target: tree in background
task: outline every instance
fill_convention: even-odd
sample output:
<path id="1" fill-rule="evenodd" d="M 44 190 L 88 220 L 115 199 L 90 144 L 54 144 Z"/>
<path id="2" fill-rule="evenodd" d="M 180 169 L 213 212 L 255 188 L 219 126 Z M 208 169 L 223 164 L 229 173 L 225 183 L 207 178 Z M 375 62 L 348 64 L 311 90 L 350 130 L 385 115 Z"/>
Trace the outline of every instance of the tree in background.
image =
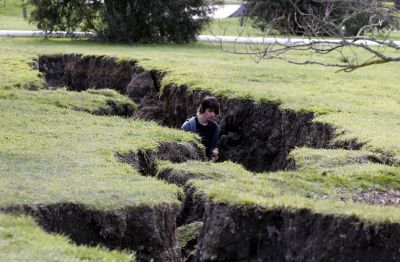
<path id="1" fill-rule="evenodd" d="M 264 31 L 272 27 L 279 32 L 284 34 L 322 36 L 331 36 L 336 37 L 349 36 L 353 36 L 366 33 L 366 30 L 370 30 L 367 25 L 372 23 L 377 24 L 379 29 L 389 28 L 393 23 L 390 14 L 382 5 L 383 4 L 376 0 L 247 0 L 247 6 L 248 10 L 247 14 L 253 22 L 253 25 L 260 28 Z"/>
<path id="2" fill-rule="evenodd" d="M 377 0 L 248 0 L 246 15 L 247 24 L 252 24 L 262 29 L 264 33 L 264 42 L 260 44 L 249 43 L 245 53 L 250 54 L 257 60 L 275 58 L 298 64 L 317 64 L 327 66 L 341 67 L 343 71 L 351 71 L 366 66 L 396 61 L 400 61 L 400 57 L 397 52 L 400 48 L 400 44 L 389 39 L 391 32 L 399 28 L 399 13 L 391 4 Z M 324 58 L 325 54 L 337 53 L 341 56 L 340 60 L 335 61 Z M 311 55 L 303 60 L 294 54 L 299 53 Z"/>
<path id="3" fill-rule="evenodd" d="M 200 32 L 203 26 L 209 22 L 208 14 L 212 11 L 210 5 L 222 2 L 219 0 L 160 0 L 156 1 L 142 0 L 122 0 L 118 1 L 106 0 L 102 1 L 98 0 L 31 0 L 34 9 L 31 15 L 31 21 L 36 24 L 38 28 L 50 32 L 59 30 L 72 32 L 78 29 L 85 31 L 93 31 L 97 33 L 99 39 L 111 42 L 121 42 L 130 43 L 143 42 L 147 43 L 154 42 L 172 42 L 181 43 L 195 40 L 195 36 Z"/>

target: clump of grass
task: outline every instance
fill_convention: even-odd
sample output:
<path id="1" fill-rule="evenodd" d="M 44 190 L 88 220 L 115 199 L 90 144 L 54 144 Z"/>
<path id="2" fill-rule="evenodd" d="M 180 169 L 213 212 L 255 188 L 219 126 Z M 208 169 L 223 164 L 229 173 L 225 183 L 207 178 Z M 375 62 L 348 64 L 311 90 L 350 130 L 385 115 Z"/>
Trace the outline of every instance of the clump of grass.
<path id="1" fill-rule="evenodd" d="M 95 247 L 77 246 L 71 243 L 66 237 L 53 235 L 45 232 L 30 218 L 22 216 L 17 217 L 15 216 L 0 214 L 0 260 L 5 261 L 83 261 L 136 261 L 133 255 L 125 252 L 117 251 L 109 251 L 99 247 Z"/>
<path id="2" fill-rule="evenodd" d="M 289 153 L 289 158 L 294 161 L 297 169 L 305 169 L 309 170 L 316 169 L 329 168 L 333 168 L 348 165 L 360 164 L 364 164 L 382 161 L 381 157 L 377 154 L 364 150 L 355 150 L 333 149 L 315 149 L 303 147 L 304 148 L 297 148 Z"/>
<path id="3" fill-rule="evenodd" d="M 190 241 L 197 238 L 199 236 L 201 228 L 202 228 L 203 224 L 202 222 L 194 222 L 187 225 L 183 225 L 183 226 L 177 228 L 176 233 L 177 240 L 181 248 L 182 247 L 183 247 Z"/>
<path id="4" fill-rule="evenodd" d="M 34 92 L 23 90 L 0 90 L 0 99 L 5 99 L 9 98 L 21 101 L 25 101 L 42 104 L 53 105 L 61 108 L 70 109 L 92 113 L 96 113 L 101 109 L 105 109 L 111 106 L 108 104 L 111 102 L 117 105 L 123 105 L 136 110 L 138 106 L 131 100 L 127 97 L 120 94 L 114 90 L 110 89 L 103 89 L 99 90 L 91 89 L 81 92 L 72 92 L 68 91 L 65 89 L 59 89 L 52 91 L 46 90 L 42 90 Z"/>

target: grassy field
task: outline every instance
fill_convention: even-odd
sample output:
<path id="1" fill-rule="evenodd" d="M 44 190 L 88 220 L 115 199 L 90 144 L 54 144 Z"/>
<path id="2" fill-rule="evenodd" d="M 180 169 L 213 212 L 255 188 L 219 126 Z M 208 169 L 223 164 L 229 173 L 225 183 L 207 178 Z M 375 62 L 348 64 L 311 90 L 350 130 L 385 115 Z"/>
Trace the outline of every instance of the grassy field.
<path id="1" fill-rule="evenodd" d="M 164 162 L 161 167 L 201 174 L 212 174 L 213 179 L 194 179 L 193 183 L 213 200 L 238 205 L 256 205 L 264 208 L 285 207 L 290 209 L 309 208 L 316 212 L 350 216 L 355 215 L 367 221 L 383 221 L 400 222 L 400 209 L 396 207 L 384 207 L 355 203 L 351 200 L 362 191 L 400 188 L 400 143 L 400 103 L 398 79 L 398 64 L 392 63 L 361 69 L 351 73 L 335 73 L 334 69 L 309 65 L 297 66 L 280 61 L 267 60 L 257 64 L 249 57 L 222 52 L 211 45 L 202 43 L 183 45 L 115 45 L 83 40 L 55 39 L 0 38 L 0 201 L 0 207 L 27 204 L 79 203 L 101 210 L 114 210 L 128 206 L 154 205 L 162 203 L 177 204 L 181 189 L 153 178 L 143 177 L 129 166 L 118 161 L 114 154 L 154 148 L 162 141 L 198 141 L 195 136 L 181 131 L 160 127 L 154 123 L 134 120 L 115 116 L 110 117 L 93 115 L 98 109 L 107 106 L 107 101 L 130 104 L 134 108 L 133 103 L 112 90 L 95 91 L 91 90 L 79 93 L 68 92 L 64 89 L 53 91 L 44 90 L 39 73 L 27 64 L 41 55 L 71 53 L 114 56 L 122 60 L 135 60 L 145 68 L 168 72 L 162 84 L 188 85 L 191 89 L 206 89 L 220 95 L 232 98 L 248 98 L 258 102 L 274 101 L 281 103 L 281 108 L 314 113 L 317 121 L 337 127 L 336 143 L 355 139 L 366 144 L 360 151 L 354 151 L 299 148 L 290 154 L 298 166 L 298 171 L 259 174 L 255 175 L 230 162 L 215 164 L 192 162 L 176 165 Z M 24 233 L 25 224 L 31 230 L 38 230 L 30 219 L 0 216 L 0 251 L 15 248 L 3 239 L 8 236 L 2 228 Z M 0 8 L 0 18 L 12 22 L 0 25 L 9 28 L 14 22 L 6 17 L 17 17 L 12 13 Z M 363 159 L 389 159 L 393 166 L 365 163 Z M 330 61 L 336 61 L 341 58 L 335 53 L 324 58 Z M 63 250 L 76 250 L 62 239 Z M 294 52 L 293 57 L 304 58 L 304 54 Z M 233 19 L 224 20 L 228 25 L 238 22 Z M 110 257 L 122 255 L 121 260 L 125 259 L 123 254 L 109 253 Z M 16 253 L 6 253 L 6 260 Z M 66 257 L 59 260 L 72 260 L 76 257 Z M 54 241 L 43 235 L 45 242 Z M 92 251 L 82 251 L 85 256 Z M 27 254 L 33 257 L 41 253 Z M 26 245 L 34 244 L 28 239 Z M 53 251 L 59 255 L 62 251 Z"/>

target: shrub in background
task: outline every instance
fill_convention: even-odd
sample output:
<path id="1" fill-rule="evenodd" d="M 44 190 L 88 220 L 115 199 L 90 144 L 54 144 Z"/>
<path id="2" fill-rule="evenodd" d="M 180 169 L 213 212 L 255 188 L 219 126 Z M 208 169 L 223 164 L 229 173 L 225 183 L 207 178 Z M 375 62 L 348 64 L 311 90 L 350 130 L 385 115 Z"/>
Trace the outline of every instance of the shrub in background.
<path id="1" fill-rule="evenodd" d="M 210 20 L 206 15 L 211 11 L 209 5 L 214 4 L 219 1 L 207 0 L 160 0 L 156 1 L 142 0 L 122 0 L 117 3 L 106 0 L 104 8 L 101 16 L 102 20 L 101 25 L 98 31 L 101 38 L 109 41 L 128 42 L 174 42 L 179 43 L 192 41 L 206 23 Z"/>

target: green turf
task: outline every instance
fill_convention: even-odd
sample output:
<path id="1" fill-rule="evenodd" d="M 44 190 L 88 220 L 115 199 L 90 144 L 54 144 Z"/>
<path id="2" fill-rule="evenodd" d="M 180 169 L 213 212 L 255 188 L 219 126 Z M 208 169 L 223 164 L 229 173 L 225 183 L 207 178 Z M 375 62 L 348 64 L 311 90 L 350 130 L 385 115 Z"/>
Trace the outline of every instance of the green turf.
<path id="1" fill-rule="evenodd" d="M 77 246 L 73 244 L 65 237 L 53 235 L 46 233 L 30 218 L 0 214 L 0 261 L 64 261 L 68 262 L 89 261 L 111 261 L 115 262 L 124 261 L 135 261 L 134 256 L 118 251 L 107 251 L 98 247 L 93 247 Z"/>
<path id="2" fill-rule="evenodd" d="M 315 213 L 328 214 L 339 216 L 356 216 L 367 222 L 382 222 L 389 221 L 395 223 L 400 222 L 400 209 L 396 207 L 373 206 L 352 201 L 354 196 L 366 189 L 381 189 L 398 188 L 400 184 L 400 168 L 386 166 L 374 164 L 356 165 L 348 165 L 347 168 L 339 167 L 328 170 L 324 169 L 305 170 L 257 174 L 252 174 L 236 164 L 228 162 L 215 164 L 195 162 L 191 162 L 180 164 L 173 164 L 166 162 L 160 162 L 160 175 L 163 170 L 173 170 L 178 174 L 186 175 L 190 173 L 194 175 L 190 181 L 196 188 L 197 192 L 205 193 L 207 197 L 213 201 L 244 207 L 254 207 L 270 209 L 277 209 L 282 208 L 294 211 L 305 208 Z"/>

